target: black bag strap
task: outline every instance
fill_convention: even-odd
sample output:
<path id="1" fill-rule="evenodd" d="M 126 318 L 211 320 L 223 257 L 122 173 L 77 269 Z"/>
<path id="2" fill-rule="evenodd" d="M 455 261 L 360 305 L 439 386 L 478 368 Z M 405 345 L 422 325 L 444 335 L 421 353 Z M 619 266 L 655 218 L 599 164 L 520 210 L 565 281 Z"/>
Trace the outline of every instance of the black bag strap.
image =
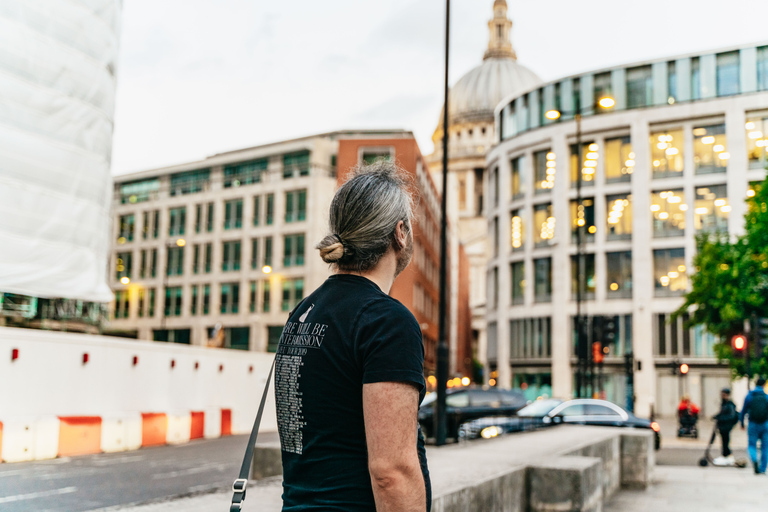
<path id="1" fill-rule="evenodd" d="M 270 383 L 271 382 L 276 360 L 273 360 L 261 400 L 252 431 L 250 435 L 248 443 L 238 478 L 233 482 L 233 495 L 230 507 L 230 512 L 240 512 L 246 495 L 246 488 L 256 442 Z"/>

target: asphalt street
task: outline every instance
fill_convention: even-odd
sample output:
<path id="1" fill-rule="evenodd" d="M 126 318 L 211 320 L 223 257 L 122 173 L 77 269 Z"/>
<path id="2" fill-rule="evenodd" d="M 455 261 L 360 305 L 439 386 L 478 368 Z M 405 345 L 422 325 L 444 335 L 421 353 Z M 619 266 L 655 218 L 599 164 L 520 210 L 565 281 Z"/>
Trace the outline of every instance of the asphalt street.
<path id="1" fill-rule="evenodd" d="M 166 498 L 209 492 L 230 487 L 240 468 L 248 436 L 241 435 L 209 440 L 197 440 L 185 445 L 148 448 L 130 452 L 55 459 L 46 461 L 0 465 L 0 509 L 4 512 L 83 512 L 154 501 Z M 259 440 L 274 441 L 278 439 L 276 433 L 260 434 Z"/>

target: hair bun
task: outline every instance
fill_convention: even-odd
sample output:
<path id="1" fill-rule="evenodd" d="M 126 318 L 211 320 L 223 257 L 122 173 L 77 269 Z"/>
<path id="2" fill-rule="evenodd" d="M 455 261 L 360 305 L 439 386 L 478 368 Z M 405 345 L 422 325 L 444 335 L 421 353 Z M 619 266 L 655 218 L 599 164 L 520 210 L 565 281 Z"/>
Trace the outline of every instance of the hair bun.
<path id="1" fill-rule="evenodd" d="M 339 242 L 334 242 L 336 243 L 320 248 L 320 255 L 324 262 L 329 263 L 334 263 L 339 261 L 343 257 L 344 253 L 344 248 L 343 244 Z"/>

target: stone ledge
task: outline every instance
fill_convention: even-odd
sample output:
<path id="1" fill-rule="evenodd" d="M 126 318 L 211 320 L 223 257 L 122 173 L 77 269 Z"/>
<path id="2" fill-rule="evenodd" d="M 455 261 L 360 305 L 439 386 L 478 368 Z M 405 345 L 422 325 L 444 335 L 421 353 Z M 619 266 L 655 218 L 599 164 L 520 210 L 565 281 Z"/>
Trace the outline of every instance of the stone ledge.
<path id="1" fill-rule="evenodd" d="M 652 482 L 655 459 L 654 436 L 653 432 L 642 430 L 628 430 L 620 434 L 621 450 L 621 486 L 625 488 L 646 489 Z"/>
<path id="2" fill-rule="evenodd" d="M 535 464 L 528 467 L 528 510 L 532 512 L 601 512 L 603 503 L 603 476 L 602 461 L 599 457 L 564 456 L 555 458 L 545 462 Z"/>

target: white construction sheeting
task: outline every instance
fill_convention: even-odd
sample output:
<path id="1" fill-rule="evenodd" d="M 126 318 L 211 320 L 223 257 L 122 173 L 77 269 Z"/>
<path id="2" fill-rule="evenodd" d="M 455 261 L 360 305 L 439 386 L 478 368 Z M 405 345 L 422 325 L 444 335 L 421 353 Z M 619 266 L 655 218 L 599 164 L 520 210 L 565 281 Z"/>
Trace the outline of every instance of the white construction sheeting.
<path id="1" fill-rule="evenodd" d="M 47 298 L 66 298 L 108 303 L 113 297 L 106 280 L 111 228 L 110 208 L 112 189 L 110 169 L 121 0 L 1 0 L 0 5 L 0 291 Z"/>

